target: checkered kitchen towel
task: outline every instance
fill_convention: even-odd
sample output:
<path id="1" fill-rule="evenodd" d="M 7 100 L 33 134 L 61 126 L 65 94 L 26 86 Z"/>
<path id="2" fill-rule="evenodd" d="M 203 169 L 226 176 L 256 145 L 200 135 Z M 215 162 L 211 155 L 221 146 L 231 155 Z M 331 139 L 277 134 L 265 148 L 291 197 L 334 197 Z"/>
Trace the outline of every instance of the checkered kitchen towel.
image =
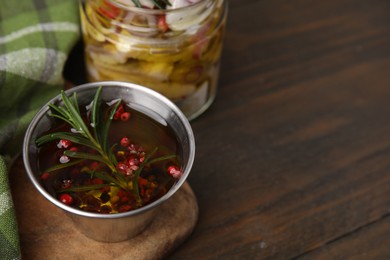
<path id="1" fill-rule="evenodd" d="M 63 86 L 62 72 L 67 56 L 80 36 L 79 29 L 78 0 L 0 0 L 0 7 L 0 259 L 4 260 L 11 259 L 20 259 L 19 240 L 13 205 L 8 183 L 8 168 L 7 159 L 16 155 L 20 151 L 25 130 L 33 116 L 41 106 L 58 93 Z"/>

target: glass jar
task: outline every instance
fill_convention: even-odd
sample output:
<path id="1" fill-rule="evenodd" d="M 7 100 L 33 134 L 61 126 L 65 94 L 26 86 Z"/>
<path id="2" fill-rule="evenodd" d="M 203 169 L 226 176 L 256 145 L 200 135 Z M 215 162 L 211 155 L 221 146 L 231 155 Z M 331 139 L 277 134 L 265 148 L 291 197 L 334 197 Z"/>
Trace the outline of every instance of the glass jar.
<path id="1" fill-rule="evenodd" d="M 128 0 L 86 0 L 81 2 L 81 17 L 86 59 L 88 81 L 104 81 L 111 80 L 131 82 L 146 86 L 159 92 L 169 98 L 181 109 L 188 119 L 193 119 L 206 110 L 212 103 L 216 95 L 218 79 L 220 58 L 227 12 L 227 3 L 223 0 L 169 0 L 170 5 L 166 5 L 167 0 L 157 0 L 163 5 L 162 9 L 158 9 L 151 0 L 136 1 Z M 132 2 L 139 2 L 143 5 L 140 9 Z"/>

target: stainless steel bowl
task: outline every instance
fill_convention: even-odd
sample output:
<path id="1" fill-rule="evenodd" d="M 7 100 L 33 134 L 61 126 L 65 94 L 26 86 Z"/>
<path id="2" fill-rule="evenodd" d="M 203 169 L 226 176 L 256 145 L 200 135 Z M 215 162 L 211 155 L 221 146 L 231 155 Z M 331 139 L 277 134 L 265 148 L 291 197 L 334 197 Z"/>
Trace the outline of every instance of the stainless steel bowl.
<path id="1" fill-rule="evenodd" d="M 166 194 L 156 201 L 141 208 L 128 212 L 112 214 L 91 213 L 67 206 L 56 199 L 43 188 L 39 180 L 40 172 L 37 165 L 38 159 L 38 148 L 35 143 L 35 139 L 40 136 L 50 128 L 53 119 L 49 115 L 49 103 L 57 104 L 61 102 L 60 94 L 43 106 L 33 119 L 28 128 L 25 135 L 23 147 L 23 157 L 24 163 L 27 173 L 33 184 L 44 197 L 63 210 L 71 217 L 76 227 L 87 236 L 97 241 L 112 242 L 117 242 L 129 239 L 140 233 L 146 226 L 150 224 L 158 210 L 159 205 L 170 198 L 182 185 L 188 176 L 192 167 L 195 155 L 195 142 L 192 129 L 185 115 L 169 100 L 160 94 L 150 89 L 135 84 L 120 82 L 111 81 L 107 82 L 99 82 L 84 84 L 65 91 L 69 95 L 76 91 L 79 105 L 86 105 L 91 102 L 96 91 L 99 86 L 103 86 L 102 91 L 102 99 L 109 101 L 120 97 L 125 103 L 130 103 L 133 108 L 148 115 L 159 122 L 169 124 L 174 131 L 181 146 L 181 153 L 183 175 L 171 189 Z"/>

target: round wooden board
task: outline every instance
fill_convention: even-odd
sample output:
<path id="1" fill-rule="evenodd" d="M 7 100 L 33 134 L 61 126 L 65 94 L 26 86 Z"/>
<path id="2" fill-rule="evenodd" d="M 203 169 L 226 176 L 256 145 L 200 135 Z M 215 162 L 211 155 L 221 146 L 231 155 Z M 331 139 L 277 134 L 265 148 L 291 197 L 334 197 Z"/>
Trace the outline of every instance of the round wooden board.
<path id="1" fill-rule="evenodd" d="M 162 258 L 170 253 L 188 238 L 195 226 L 198 218 L 198 207 L 196 198 L 189 184 L 185 183 L 175 195 L 161 206 L 161 211 L 146 230 L 131 240 L 117 243 L 104 243 L 91 240 L 78 231 L 74 226 L 71 220 L 65 213 L 43 197 L 35 188 L 26 175 L 22 160 L 19 157 L 11 167 L 10 181 L 19 229 L 22 254 L 24 259 L 120 259 L 157 259 Z"/>

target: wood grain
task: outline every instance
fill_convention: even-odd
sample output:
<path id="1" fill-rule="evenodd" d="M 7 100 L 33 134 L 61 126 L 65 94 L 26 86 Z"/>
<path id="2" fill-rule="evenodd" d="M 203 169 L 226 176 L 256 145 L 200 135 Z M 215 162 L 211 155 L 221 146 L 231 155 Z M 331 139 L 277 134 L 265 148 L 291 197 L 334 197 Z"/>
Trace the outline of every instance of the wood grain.
<path id="1" fill-rule="evenodd" d="M 227 30 L 222 60 L 219 90 L 216 100 L 209 110 L 191 123 L 195 133 L 197 149 L 195 162 L 189 181 L 197 197 L 200 211 L 198 225 L 190 238 L 171 255 L 169 259 L 389 259 L 390 251 L 389 230 L 390 210 L 390 0 L 340 0 L 336 1 L 284 0 L 230 0 Z M 76 72 L 70 80 L 79 83 Z"/>
<path id="2" fill-rule="evenodd" d="M 188 238 L 196 225 L 198 216 L 198 208 L 196 198 L 190 186 L 186 183 L 179 189 L 177 193 L 160 207 L 156 217 L 149 226 L 138 235 L 127 241 L 111 243 L 98 242 L 87 237 L 80 232 L 66 213 L 44 198 L 34 187 L 24 170 L 22 161 L 20 157 L 13 165 L 10 180 L 20 235 L 20 243 L 23 259 L 35 260 L 46 259 L 60 260 L 75 259 L 91 260 L 100 259 L 119 259 L 150 260 L 161 259 L 168 255 Z"/>
<path id="3" fill-rule="evenodd" d="M 197 158 L 190 181 L 198 197 L 200 208 L 200 223 L 191 239 L 173 255 L 171 259 L 283 259 L 300 258 L 315 259 L 318 255 L 325 259 L 346 259 L 356 257 L 368 259 L 385 259 L 389 254 L 387 233 L 370 227 L 388 221 L 390 200 L 390 87 L 390 15 L 390 1 L 302 1 L 231 1 L 218 96 L 214 104 L 203 116 L 192 123 L 197 139 Z M 385 245 L 376 245 L 370 241 L 377 234 Z M 358 232 L 370 232 L 370 236 L 357 236 Z M 333 255 L 318 252 L 330 251 Z"/>

